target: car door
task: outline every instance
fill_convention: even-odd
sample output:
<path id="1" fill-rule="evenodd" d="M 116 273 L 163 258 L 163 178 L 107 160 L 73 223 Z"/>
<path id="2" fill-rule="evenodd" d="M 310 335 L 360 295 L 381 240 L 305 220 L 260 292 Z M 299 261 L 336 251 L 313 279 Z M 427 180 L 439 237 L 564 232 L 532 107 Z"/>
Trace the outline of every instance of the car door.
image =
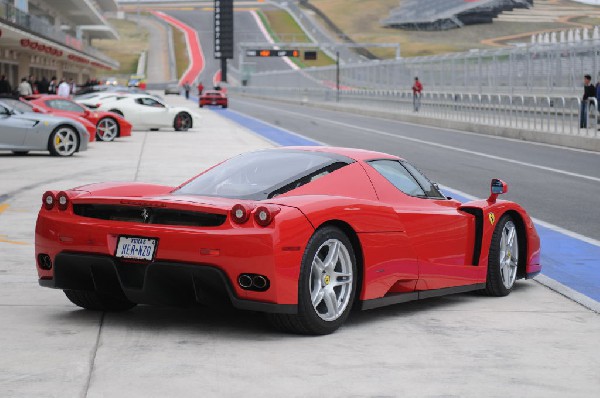
<path id="1" fill-rule="evenodd" d="M 13 113 L 10 109 L 0 104 L 0 147 L 6 149 L 10 149 L 22 147 L 29 131 L 34 126 L 34 122 L 20 117 L 20 114 Z"/>
<path id="2" fill-rule="evenodd" d="M 141 97 L 134 100 L 142 112 L 138 115 L 144 120 L 140 120 L 139 124 L 142 125 L 152 127 L 163 127 L 172 126 L 173 121 L 168 114 L 168 108 L 166 105 L 155 99 L 150 97 Z"/>
<path id="3" fill-rule="evenodd" d="M 478 283 L 481 277 L 478 267 L 472 265 L 475 227 L 475 220 L 473 216 L 457 209 L 461 203 L 446 198 L 439 191 L 426 177 L 407 162 L 390 159 L 368 161 L 372 169 L 368 171 L 371 176 L 379 197 L 393 206 L 405 230 L 418 257 L 419 269 L 419 279 L 416 290 L 429 290 Z"/>

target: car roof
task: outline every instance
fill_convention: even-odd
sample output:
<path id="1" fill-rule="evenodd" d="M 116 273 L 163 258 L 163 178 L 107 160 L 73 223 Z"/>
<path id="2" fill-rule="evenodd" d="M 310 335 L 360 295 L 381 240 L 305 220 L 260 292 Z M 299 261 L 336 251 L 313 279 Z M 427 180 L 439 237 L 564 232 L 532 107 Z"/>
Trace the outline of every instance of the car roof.
<path id="1" fill-rule="evenodd" d="M 341 155 L 359 161 L 366 161 L 376 159 L 391 159 L 395 160 L 402 159 L 397 156 L 375 151 L 353 148 L 334 147 L 324 146 L 297 146 L 293 147 L 281 147 L 276 149 L 290 149 L 314 152 L 321 152 Z"/>

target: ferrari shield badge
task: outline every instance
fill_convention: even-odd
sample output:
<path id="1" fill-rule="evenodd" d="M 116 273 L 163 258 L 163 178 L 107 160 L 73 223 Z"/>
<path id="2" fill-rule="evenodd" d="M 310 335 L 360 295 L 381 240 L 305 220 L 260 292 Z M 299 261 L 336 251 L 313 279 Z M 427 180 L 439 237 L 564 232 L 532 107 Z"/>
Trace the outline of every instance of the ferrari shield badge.
<path id="1" fill-rule="evenodd" d="M 494 225 L 495 221 L 495 214 L 491 212 L 488 215 L 490 223 L 492 224 L 490 225 Z"/>

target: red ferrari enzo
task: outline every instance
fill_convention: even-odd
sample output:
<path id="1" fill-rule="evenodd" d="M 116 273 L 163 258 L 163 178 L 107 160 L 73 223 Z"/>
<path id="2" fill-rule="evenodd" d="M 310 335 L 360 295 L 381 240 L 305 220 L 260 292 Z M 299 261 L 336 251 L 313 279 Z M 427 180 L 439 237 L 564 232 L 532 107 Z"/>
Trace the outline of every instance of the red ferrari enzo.
<path id="1" fill-rule="evenodd" d="M 129 122 L 119 115 L 110 112 L 96 111 L 92 111 L 66 98 L 56 95 L 32 95 L 25 98 L 34 105 L 56 115 L 66 117 L 76 115 L 84 118 L 96 126 L 96 137 L 102 141 L 112 141 L 118 137 L 131 136 L 132 125 Z"/>
<path id="2" fill-rule="evenodd" d="M 178 187 L 131 183 L 108 183 L 88 185 L 65 191 L 44 193 L 36 227 L 36 260 L 40 286 L 62 289 L 74 304 L 91 310 L 116 311 L 129 309 L 139 303 L 181 305 L 197 302 L 204 304 L 227 302 L 240 309 L 265 312 L 278 329 L 305 334 L 325 334 L 333 332 L 346 320 L 353 306 L 364 309 L 478 289 L 492 296 L 508 296 L 517 278 L 531 278 L 540 272 L 540 241 L 533 224 L 526 212 L 514 202 L 496 200 L 497 196 L 508 191 L 505 182 L 493 179 L 490 198 L 464 204 L 444 196 L 418 169 L 397 156 L 361 150 L 319 147 L 299 147 L 266 150 L 243 154 L 215 166 Z"/>

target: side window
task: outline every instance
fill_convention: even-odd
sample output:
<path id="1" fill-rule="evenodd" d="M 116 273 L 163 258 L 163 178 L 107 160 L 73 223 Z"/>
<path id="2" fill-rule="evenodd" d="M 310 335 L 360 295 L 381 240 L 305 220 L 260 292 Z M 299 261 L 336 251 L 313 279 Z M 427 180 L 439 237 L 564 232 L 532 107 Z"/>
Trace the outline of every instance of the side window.
<path id="1" fill-rule="evenodd" d="M 427 196 L 422 188 L 415 179 L 399 161 L 391 160 L 375 160 L 368 163 L 397 188 L 404 193 L 410 196 L 421 197 L 427 197 Z"/>
<path id="2" fill-rule="evenodd" d="M 402 164 L 415 178 L 419 184 L 423 189 L 428 197 L 438 199 L 447 199 L 438 189 L 427 177 L 411 164 L 407 162 L 402 162 Z"/>
<path id="3" fill-rule="evenodd" d="M 143 98 L 139 99 L 140 103 L 146 106 L 164 108 L 164 105 L 157 101 L 151 98 Z"/>
<path id="4" fill-rule="evenodd" d="M 80 113 L 84 113 L 85 109 L 75 103 L 69 101 L 61 100 L 50 100 L 45 102 L 48 107 L 59 110 L 76 112 Z"/>

